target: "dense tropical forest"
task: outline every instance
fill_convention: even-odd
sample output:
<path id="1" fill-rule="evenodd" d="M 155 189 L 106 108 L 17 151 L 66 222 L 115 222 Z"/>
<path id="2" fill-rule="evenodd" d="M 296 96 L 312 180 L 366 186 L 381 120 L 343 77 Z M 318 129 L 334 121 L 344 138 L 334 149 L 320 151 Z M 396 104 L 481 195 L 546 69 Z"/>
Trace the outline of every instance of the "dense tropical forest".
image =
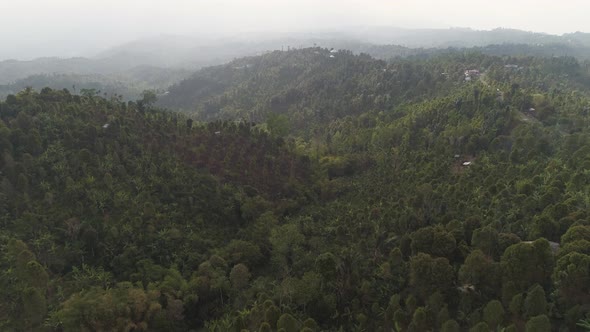
<path id="1" fill-rule="evenodd" d="M 147 90 L 137 101 L 126 101 L 118 94 L 103 95 L 90 88 L 79 94 L 67 89 L 24 89 L 0 102 L 0 331 L 441 331 L 590 331 L 590 62 L 570 57 L 493 55 L 477 50 L 450 50 L 379 61 L 370 55 L 313 47 L 237 59 L 225 65 L 205 68 L 171 87 L 165 96 Z"/>

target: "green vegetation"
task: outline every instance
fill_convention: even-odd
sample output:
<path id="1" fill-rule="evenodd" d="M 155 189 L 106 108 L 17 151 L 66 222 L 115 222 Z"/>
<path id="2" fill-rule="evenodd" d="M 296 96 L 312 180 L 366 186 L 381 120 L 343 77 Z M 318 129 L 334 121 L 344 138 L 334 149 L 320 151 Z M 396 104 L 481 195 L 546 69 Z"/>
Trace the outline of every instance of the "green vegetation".
<path id="1" fill-rule="evenodd" d="M 94 91 L 95 94 L 106 97 L 119 96 L 127 101 L 137 99 L 141 97 L 141 92 L 145 90 L 156 89 L 163 93 L 168 86 L 189 75 L 189 71 L 177 69 L 165 69 L 153 67 L 142 66 L 114 73 L 105 70 L 106 74 L 87 73 L 83 71 L 81 74 L 66 73 L 60 74 L 37 74 L 11 81 L 6 84 L 0 84 L 0 98 L 4 98 L 11 94 L 15 94 L 28 87 L 38 90 L 48 87 L 57 90 L 67 89 L 76 94 L 83 94 L 84 91 Z M 2 68 L 2 62 L 0 62 L 0 72 Z"/>
<path id="2" fill-rule="evenodd" d="M 587 64 L 571 58 L 497 57 L 475 52 L 453 52 L 432 56 L 382 61 L 363 55 L 312 48 L 237 60 L 227 65 L 204 69 L 171 89 L 158 103 L 154 91 L 145 91 L 138 102 L 124 102 L 117 96 L 107 99 L 90 92 L 80 96 L 64 90 L 24 90 L 0 103 L 0 246 L 0 330 L 79 331 L 482 331 L 575 331 L 588 326 L 590 303 L 590 211 L 588 171 L 590 167 L 590 75 Z M 465 82 L 466 69 L 480 69 L 482 76 Z M 158 109 L 156 104 L 182 108 L 185 114 Z"/>

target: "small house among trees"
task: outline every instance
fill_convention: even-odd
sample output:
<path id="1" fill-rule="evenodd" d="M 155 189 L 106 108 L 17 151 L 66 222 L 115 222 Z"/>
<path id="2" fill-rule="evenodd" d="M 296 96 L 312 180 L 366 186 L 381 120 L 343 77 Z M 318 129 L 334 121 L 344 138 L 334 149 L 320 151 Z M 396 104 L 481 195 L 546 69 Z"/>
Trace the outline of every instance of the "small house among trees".
<path id="1" fill-rule="evenodd" d="M 475 79 L 479 78 L 480 74 L 480 71 L 475 69 L 470 69 L 472 70 L 466 70 L 464 74 L 465 76 L 465 80 L 468 81 L 472 81 L 470 80 Z"/>

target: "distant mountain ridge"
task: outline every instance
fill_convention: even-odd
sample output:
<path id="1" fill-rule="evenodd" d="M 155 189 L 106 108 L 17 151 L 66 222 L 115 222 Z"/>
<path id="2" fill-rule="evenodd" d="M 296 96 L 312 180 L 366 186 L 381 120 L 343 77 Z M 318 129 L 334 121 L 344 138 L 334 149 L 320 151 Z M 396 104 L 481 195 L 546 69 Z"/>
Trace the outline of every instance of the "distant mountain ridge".
<path id="1" fill-rule="evenodd" d="M 41 75 L 47 76 L 41 81 L 53 88 L 62 89 L 65 81 L 75 82 L 78 77 L 100 77 L 99 81 L 105 86 L 118 86 L 122 84 L 137 87 L 127 97 L 137 96 L 137 88 L 154 89 L 164 89 L 186 77 L 188 73 L 205 67 L 227 63 L 237 58 L 259 55 L 278 50 L 286 50 L 296 48 L 319 47 L 349 50 L 356 54 L 366 53 L 376 58 L 386 60 L 396 57 L 404 57 L 444 52 L 449 48 L 473 48 L 485 54 L 519 56 L 573 56 L 579 59 L 590 59 L 590 34 L 581 32 L 565 34 L 561 36 L 510 29 L 497 29 L 484 31 L 462 28 L 440 29 L 406 29 L 387 27 L 359 27 L 336 31 L 321 31 L 310 33 L 241 34 L 234 37 L 217 40 L 209 40 L 201 38 L 168 35 L 134 41 L 108 49 L 94 56 L 69 58 L 47 57 L 29 61 L 7 60 L 0 62 L 0 96 L 22 89 L 24 82 L 34 82 Z M 60 78 L 53 83 L 47 77 Z M 64 80 L 64 75 L 71 75 L 70 80 Z M 146 69 L 149 74 L 144 78 Z"/>
<path id="2" fill-rule="evenodd" d="M 131 57 L 136 61 L 152 61 L 148 64 L 160 66 L 180 66 L 186 68 L 200 67 L 224 63 L 239 57 L 261 54 L 261 52 L 292 48 L 302 48 L 316 46 L 331 47 L 362 52 L 372 47 L 398 45 L 407 48 L 414 48 L 483 47 L 496 44 L 524 44 L 529 45 L 562 44 L 571 47 L 590 47 L 590 34 L 579 32 L 561 35 L 555 35 L 511 29 L 477 30 L 466 28 L 434 29 L 407 29 L 388 27 L 360 27 L 337 31 L 322 31 L 311 33 L 275 33 L 264 36 L 257 34 L 244 34 L 229 38 L 214 41 L 182 36 L 165 36 L 135 41 L 112 48 L 97 55 L 96 59 L 109 59 L 118 63 L 125 63 Z"/>

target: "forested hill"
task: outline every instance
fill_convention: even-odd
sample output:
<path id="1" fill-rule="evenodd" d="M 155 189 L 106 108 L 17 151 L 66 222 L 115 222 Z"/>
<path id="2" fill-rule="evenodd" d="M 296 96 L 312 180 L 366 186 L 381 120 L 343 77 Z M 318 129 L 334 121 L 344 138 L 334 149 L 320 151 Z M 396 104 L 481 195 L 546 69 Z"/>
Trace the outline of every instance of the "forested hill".
<path id="1" fill-rule="evenodd" d="M 456 52 L 386 62 L 348 52 L 311 48 L 236 60 L 228 65 L 204 69 L 174 88 L 161 103 L 186 107 L 189 114 L 156 109 L 149 93 L 136 103 L 53 90 L 24 90 L 0 103 L 1 191 L 0 329 L 54 331 L 514 331 L 584 331 L 590 324 L 590 179 L 590 107 L 588 66 L 572 58 L 496 57 L 474 52 Z"/>
<path id="2" fill-rule="evenodd" d="M 356 116 L 369 111 L 389 110 L 403 103 L 419 101 L 451 94 L 455 90 L 465 86 L 465 71 L 472 69 L 487 73 L 486 82 L 501 86 L 516 84 L 529 88 L 539 88 L 543 91 L 554 89 L 571 89 L 588 91 L 590 75 L 588 62 L 582 62 L 570 57 L 506 57 L 486 55 L 480 52 L 450 50 L 435 54 L 398 58 L 388 62 L 375 59 L 367 55 L 355 55 L 348 51 L 339 51 L 315 48 L 283 52 L 277 51 L 261 56 L 238 59 L 226 65 L 207 68 L 197 72 L 191 77 L 171 87 L 168 94 L 162 98 L 161 105 L 194 113 L 201 120 L 222 119 L 244 119 L 257 122 L 265 121 L 269 114 L 283 114 L 290 118 L 294 129 L 308 129 L 314 123 L 323 125 L 335 119 L 347 116 Z"/>
<path id="3" fill-rule="evenodd" d="M 29 89 L 10 96 L 0 104 L 2 160 L 1 228 L 0 323 L 0 330 L 39 330 L 43 328 L 71 331 L 88 330 L 139 330 L 149 320 L 151 330 L 185 330 L 189 326 L 200 326 L 223 308 L 216 304 L 220 289 L 211 289 L 210 296 L 204 292 L 210 281 L 200 278 L 228 264 L 241 262 L 253 269 L 261 263 L 269 232 L 277 217 L 313 198 L 309 159 L 295 154 L 281 139 L 271 137 L 247 124 L 217 123 L 202 125 L 178 115 L 150 110 L 148 103 L 124 103 L 116 99 L 106 100 L 98 96 L 72 96 L 69 92 L 44 89 L 39 93 Z M 207 306 L 193 307 L 193 313 L 182 308 L 190 303 L 206 303 L 208 295 L 213 302 Z M 203 265 L 214 252 L 219 255 L 214 267 Z M 111 307 L 114 296 L 123 305 L 130 301 L 130 307 Z M 230 285 L 220 279 L 217 288 Z M 134 312 L 125 319 L 119 319 L 129 310 Z M 202 276 L 193 275 L 200 267 Z M 226 273 L 219 275 L 225 281 Z"/>
<path id="4" fill-rule="evenodd" d="M 58 90 L 67 89 L 75 93 L 83 94 L 84 90 L 97 92 L 105 96 L 121 96 L 125 101 L 139 99 L 143 90 L 151 90 L 163 92 L 169 86 L 188 76 L 191 72 L 187 70 L 171 69 L 143 66 L 133 68 L 116 72 L 103 71 L 99 73 L 87 73 L 77 74 L 75 70 L 64 72 L 46 72 L 40 69 L 36 74 L 17 79 L 6 84 L 0 84 L 0 98 L 5 98 L 10 94 L 15 94 L 28 87 L 38 90 L 48 87 Z M 22 75 L 23 71 L 16 71 Z"/>
<path id="5" fill-rule="evenodd" d="M 373 58 L 365 54 L 355 55 L 348 51 L 339 51 L 315 48 L 284 52 L 277 51 L 260 56 L 238 59 L 226 65 L 203 69 L 184 81 L 171 87 L 168 95 L 161 100 L 161 105 L 192 111 L 196 110 L 200 118 L 206 119 L 242 117 L 262 121 L 269 112 L 278 113 L 311 112 L 327 120 L 348 115 L 358 115 L 372 106 L 386 107 L 426 96 L 442 95 L 463 81 L 464 68 L 475 67 L 478 58 L 466 59 L 463 63 L 442 61 L 436 63 L 416 62 L 401 60 L 391 64 Z"/>

